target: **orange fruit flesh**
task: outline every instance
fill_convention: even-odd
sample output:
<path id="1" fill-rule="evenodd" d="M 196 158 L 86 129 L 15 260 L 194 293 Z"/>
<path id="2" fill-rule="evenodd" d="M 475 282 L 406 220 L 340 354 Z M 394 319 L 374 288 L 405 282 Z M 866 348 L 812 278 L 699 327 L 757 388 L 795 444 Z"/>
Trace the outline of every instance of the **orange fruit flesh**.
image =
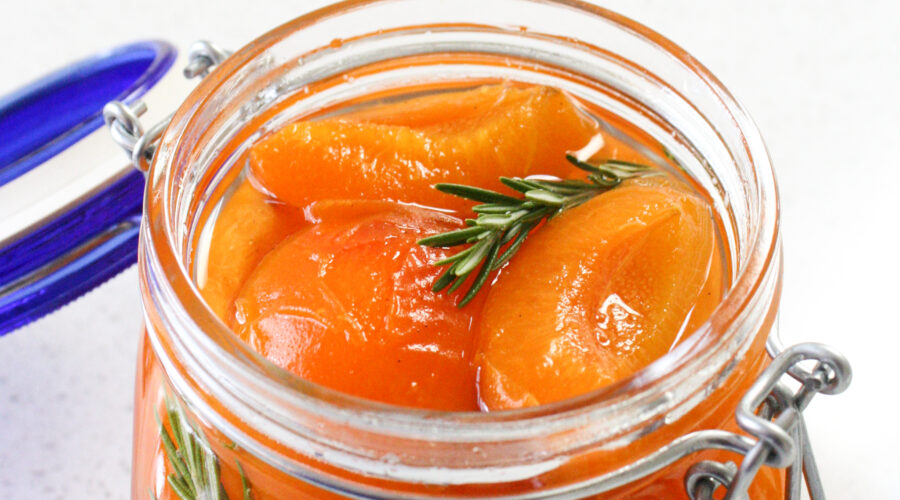
<path id="1" fill-rule="evenodd" d="M 421 98 L 407 102 L 408 116 L 395 105 L 386 107 L 382 121 L 377 118 L 377 108 L 346 117 L 300 122 L 287 126 L 254 146 L 250 155 L 250 168 L 255 179 L 279 199 L 301 208 L 316 200 L 335 199 L 368 199 L 401 201 L 458 210 L 468 209 L 473 203 L 434 191 L 432 185 L 439 182 L 459 183 L 500 190 L 499 176 L 525 176 L 536 173 L 563 176 L 572 168 L 564 159 L 565 152 L 582 147 L 596 132 L 596 124 L 583 115 L 561 91 L 544 87 L 520 88 L 498 85 L 467 92 Z M 438 120 L 445 102 L 450 119 Z"/>
<path id="2" fill-rule="evenodd" d="M 630 375 L 666 353 L 673 344 L 706 285 L 714 253 L 714 229 L 708 208 L 700 199 L 666 181 L 649 179 L 626 182 L 621 186 L 559 216 L 532 235 L 491 288 L 482 315 L 478 358 L 480 403 L 484 409 L 495 410 L 544 404 L 587 393 Z"/>

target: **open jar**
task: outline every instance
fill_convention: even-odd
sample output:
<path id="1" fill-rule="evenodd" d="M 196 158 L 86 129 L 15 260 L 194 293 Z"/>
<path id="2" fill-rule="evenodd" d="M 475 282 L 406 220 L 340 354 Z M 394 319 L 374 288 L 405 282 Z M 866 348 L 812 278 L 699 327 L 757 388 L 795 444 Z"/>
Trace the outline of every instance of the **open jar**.
<path id="1" fill-rule="evenodd" d="M 771 363 L 770 354 L 780 350 L 773 333 L 782 277 L 776 184 L 763 141 L 746 112 L 711 74 L 678 47 L 644 27 L 604 9 L 572 1 L 513 0 L 442 2 L 438 0 L 350 1 L 314 12 L 275 29 L 224 60 L 178 109 L 156 148 L 149 171 L 139 249 L 139 270 L 146 320 L 137 373 L 132 498 L 290 498 L 421 498 L 444 497 L 541 498 L 711 498 L 718 486 L 727 488 L 727 498 L 798 498 L 803 468 L 815 496 L 817 482 L 800 413 L 815 392 L 838 393 L 850 382 L 847 362 L 822 345 L 803 345 L 786 350 Z M 248 148 L 266 134 L 302 117 L 317 116 L 373 99 L 389 98 L 451 85 L 471 86 L 506 80 L 556 87 L 645 135 L 646 155 L 665 155 L 708 196 L 721 222 L 732 287 L 709 319 L 663 357 L 624 381 L 574 399 L 528 409 L 489 413 L 434 412 L 395 407 L 360 399 L 307 382 L 271 364 L 239 339 L 204 303 L 197 284 L 203 274 L 202 249 L 212 221 L 234 182 L 243 175 Z M 802 382 L 799 392 L 791 394 L 779 380 L 789 374 Z"/>

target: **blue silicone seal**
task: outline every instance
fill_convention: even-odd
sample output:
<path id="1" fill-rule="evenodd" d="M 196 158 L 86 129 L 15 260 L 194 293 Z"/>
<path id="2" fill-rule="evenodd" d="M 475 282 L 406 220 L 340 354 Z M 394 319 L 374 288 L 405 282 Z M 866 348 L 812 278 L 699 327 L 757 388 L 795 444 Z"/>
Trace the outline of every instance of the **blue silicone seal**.
<path id="1" fill-rule="evenodd" d="M 0 336 L 28 323 L 60 307 L 125 269 L 135 262 L 144 186 L 144 176 L 136 170 L 113 180 L 99 192 L 85 194 L 78 204 L 53 215 L 0 247 Z M 60 69 L 0 99 L 0 190 L 18 178 L 72 147 L 103 125 L 102 108 L 109 101 L 116 100 L 131 103 L 139 99 L 167 73 L 175 61 L 176 51 L 170 44 L 158 41 L 145 41 L 118 47 Z"/>

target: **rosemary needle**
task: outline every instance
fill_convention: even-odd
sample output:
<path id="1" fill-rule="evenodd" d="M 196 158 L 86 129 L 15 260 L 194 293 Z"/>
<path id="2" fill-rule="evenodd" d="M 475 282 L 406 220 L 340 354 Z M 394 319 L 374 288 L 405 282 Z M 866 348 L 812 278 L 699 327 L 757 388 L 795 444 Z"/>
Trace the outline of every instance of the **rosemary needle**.
<path id="1" fill-rule="evenodd" d="M 452 293 L 461 287 L 474 272 L 473 282 L 457 305 L 461 308 L 471 301 L 486 282 L 490 272 L 499 269 L 514 256 L 532 230 L 542 221 L 553 217 L 619 185 L 625 179 L 648 174 L 652 168 L 643 165 L 615 160 L 607 160 L 595 165 L 567 154 L 566 159 L 580 169 L 588 172 L 587 180 L 565 180 L 541 177 L 515 178 L 501 177 L 500 181 L 506 186 L 519 193 L 520 198 L 477 187 L 457 184 L 435 184 L 435 188 L 444 193 L 479 202 L 472 210 L 477 214 L 475 218 L 465 220 L 469 227 L 429 236 L 418 241 L 420 245 L 445 248 L 469 244 L 470 246 L 451 256 L 432 263 L 447 268 L 433 284 L 432 291 Z"/>

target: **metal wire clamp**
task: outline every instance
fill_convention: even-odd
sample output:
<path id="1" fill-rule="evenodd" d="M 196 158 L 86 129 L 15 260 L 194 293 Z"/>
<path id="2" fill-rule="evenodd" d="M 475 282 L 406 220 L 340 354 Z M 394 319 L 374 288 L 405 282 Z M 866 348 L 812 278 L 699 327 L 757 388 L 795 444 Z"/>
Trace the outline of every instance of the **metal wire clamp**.
<path id="1" fill-rule="evenodd" d="M 131 105 L 118 101 L 111 101 L 104 106 L 103 111 L 104 120 L 114 140 L 128 155 L 134 167 L 143 172 L 147 172 L 156 150 L 157 144 L 162 134 L 170 122 L 174 112 L 145 132 L 139 118 L 148 110 L 144 101 L 137 101 Z M 224 61 L 231 53 L 207 41 L 197 41 L 192 44 L 188 54 L 188 63 L 183 71 L 185 78 L 206 77 L 215 65 Z"/>
<path id="2" fill-rule="evenodd" d="M 756 439 L 755 443 L 745 454 L 739 467 L 732 463 L 721 463 L 713 461 L 700 461 L 688 470 L 684 482 L 687 493 L 692 500 L 710 500 L 719 488 L 725 488 L 725 500 L 746 499 L 749 487 L 759 469 L 764 465 L 787 469 L 788 490 L 786 496 L 787 500 L 800 500 L 804 479 L 811 500 L 824 500 L 825 496 L 814 458 L 802 412 L 817 393 L 833 395 L 843 392 L 849 385 L 852 378 L 852 370 L 846 358 L 828 346 L 816 343 L 805 343 L 792 346 L 775 355 L 772 362 L 744 395 L 736 411 L 736 421 L 743 430 Z M 801 383 L 797 392 L 792 392 L 784 382 L 786 374 Z M 815 363 L 811 370 L 802 365 L 810 359 Z"/>

